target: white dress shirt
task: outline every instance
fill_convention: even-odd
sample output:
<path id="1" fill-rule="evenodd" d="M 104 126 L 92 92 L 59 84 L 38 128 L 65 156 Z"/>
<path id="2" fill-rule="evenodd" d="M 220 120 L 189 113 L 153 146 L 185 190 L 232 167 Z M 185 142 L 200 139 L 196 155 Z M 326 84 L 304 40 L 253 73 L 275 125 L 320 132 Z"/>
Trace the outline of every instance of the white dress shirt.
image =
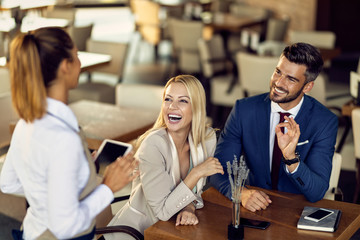
<path id="1" fill-rule="evenodd" d="M 304 97 L 302 97 L 302 98 L 298 105 L 297 105 L 293 108 L 287 111 L 281 108 L 278 103 L 271 101 L 270 125 L 269 146 L 269 151 L 270 157 L 269 155 L 270 163 L 270 172 L 271 170 L 273 153 L 275 134 L 275 129 L 278 124 L 279 124 L 280 118 L 280 114 L 277 113 L 280 112 L 285 112 L 290 113 L 289 117 L 294 118 L 295 118 L 301 107 L 304 99 Z M 291 173 L 295 173 L 298 167 L 297 168 Z M 285 127 L 284 131 L 286 134 L 287 130 Z M 287 168 L 285 168 L 287 172 L 289 172 Z"/>
<path id="2" fill-rule="evenodd" d="M 75 116 L 68 106 L 63 103 L 47 97 L 47 114 L 32 123 L 28 123 L 21 119 L 16 126 L 0 177 L 0 188 L 5 193 L 24 194 L 30 206 L 27 211 L 23 224 L 24 228 L 23 239 L 34 239 L 48 229 L 59 239 L 68 239 L 90 227 L 92 221 L 113 199 L 113 192 L 105 185 L 100 185 L 84 199 L 79 201 L 80 194 L 86 185 L 90 174 L 89 166 L 81 140 L 78 134 L 79 130 L 78 123 Z"/>

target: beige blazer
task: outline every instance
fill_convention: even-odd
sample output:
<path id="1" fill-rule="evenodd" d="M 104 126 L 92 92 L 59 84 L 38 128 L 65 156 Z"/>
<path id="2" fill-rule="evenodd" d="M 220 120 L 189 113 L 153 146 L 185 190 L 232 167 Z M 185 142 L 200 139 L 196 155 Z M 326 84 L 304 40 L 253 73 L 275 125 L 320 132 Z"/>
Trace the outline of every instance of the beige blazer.
<path id="1" fill-rule="evenodd" d="M 180 174 L 179 163 L 176 149 L 170 136 L 164 128 L 150 133 L 144 140 L 136 153 L 136 157 L 140 160 L 140 176 L 133 181 L 131 195 L 128 202 L 115 216 L 108 225 L 125 225 L 130 226 L 144 233 L 144 230 L 159 220 L 166 221 L 182 209 L 193 201 L 197 199 L 197 208 L 201 208 L 203 204 L 201 197 L 202 188 L 206 179 L 199 180 L 197 187 L 197 193 L 195 193 L 186 186 L 179 178 Z M 216 144 L 216 138 L 215 133 L 205 143 L 206 151 L 200 146 L 196 155 L 194 143 L 189 139 L 191 157 L 195 166 L 207 159 L 209 157 L 214 155 Z"/>

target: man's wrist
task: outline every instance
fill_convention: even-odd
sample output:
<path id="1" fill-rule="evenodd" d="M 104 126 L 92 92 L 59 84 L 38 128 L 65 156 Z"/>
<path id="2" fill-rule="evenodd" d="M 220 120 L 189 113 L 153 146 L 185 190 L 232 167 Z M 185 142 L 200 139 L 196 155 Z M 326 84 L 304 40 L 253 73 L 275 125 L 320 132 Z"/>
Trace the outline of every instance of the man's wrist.
<path id="1" fill-rule="evenodd" d="M 300 157 L 299 153 L 296 152 L 294 157 L 292 158 L 285 158 L 283 155 L 282 160 L 285 164 L 289 166 L 293 164 L 298 163 L 300 161 Z"/>
<path id="2" fill-rule="evenodd" d="M 286 160 L 294 159 L 295 158 L 297 153 L 295 152 L 292 153 L 288 155 L 283 154 L 283 158 Z"/>

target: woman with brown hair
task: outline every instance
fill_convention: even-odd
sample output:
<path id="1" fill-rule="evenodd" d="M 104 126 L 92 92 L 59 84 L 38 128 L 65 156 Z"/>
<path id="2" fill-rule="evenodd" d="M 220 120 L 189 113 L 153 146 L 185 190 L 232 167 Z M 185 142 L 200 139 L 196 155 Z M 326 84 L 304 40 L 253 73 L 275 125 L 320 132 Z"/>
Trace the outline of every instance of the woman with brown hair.
<path id="1" fill-rule="evenodd" d="M 42 28 L 30 33 L 17 35 L 11 44 L 9 65 L 11 80 L 12 97 L 13 103 L 21 119 L 16 126 L 1 174 L 0 185 L 2 192 L 9 193 L 24 194 L 29 204 L 23 224 L 24 231 L 21 239 L 92 239 L 94 235 L 95 218 L 113 199 L 113 192 L 118 191 L 138 175 L 132 173 L 137 164 L 132 153 L 113 162 L 105 171 L 103 182 L 97 186 L 94 164 L 86 145 L 80 136 L 80 131 L 76 117 L 67 105 L 68 91 L 77 86 L 80 69 L 80 62 L 77 55 L 77 49 L 68 34 L 60 28 Z"/>

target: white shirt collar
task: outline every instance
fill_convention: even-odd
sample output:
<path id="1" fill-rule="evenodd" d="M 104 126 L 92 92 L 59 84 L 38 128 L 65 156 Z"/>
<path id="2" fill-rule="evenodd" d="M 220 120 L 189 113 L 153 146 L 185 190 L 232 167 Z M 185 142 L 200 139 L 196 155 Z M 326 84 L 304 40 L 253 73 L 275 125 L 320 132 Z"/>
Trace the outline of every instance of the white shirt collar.
<path id="1" fill-rule="evenodd" d="M 300 109 L 302 105 L 304 99 L 304 95 L 301 100 L 296 106 L 291 109 L 286 111 L 287 110 L 282 109 L 279 105 L 279 104 L 272 101 L 271 102 L 271 113 L 283 112 L 287 112 L 291 114 L 291 116 L 296 117 L 296 116 Z"/>
<path id="2" fill-rule="evenodd" d="M 74 114 L 70 108 L 65 104 L 64 103 L 49 97 L 47 99 L 47 112 L 53 115 L 64 123 L 78 132 L 80 131 L 79 128 L 78 122 L 75 115 Z"/>

